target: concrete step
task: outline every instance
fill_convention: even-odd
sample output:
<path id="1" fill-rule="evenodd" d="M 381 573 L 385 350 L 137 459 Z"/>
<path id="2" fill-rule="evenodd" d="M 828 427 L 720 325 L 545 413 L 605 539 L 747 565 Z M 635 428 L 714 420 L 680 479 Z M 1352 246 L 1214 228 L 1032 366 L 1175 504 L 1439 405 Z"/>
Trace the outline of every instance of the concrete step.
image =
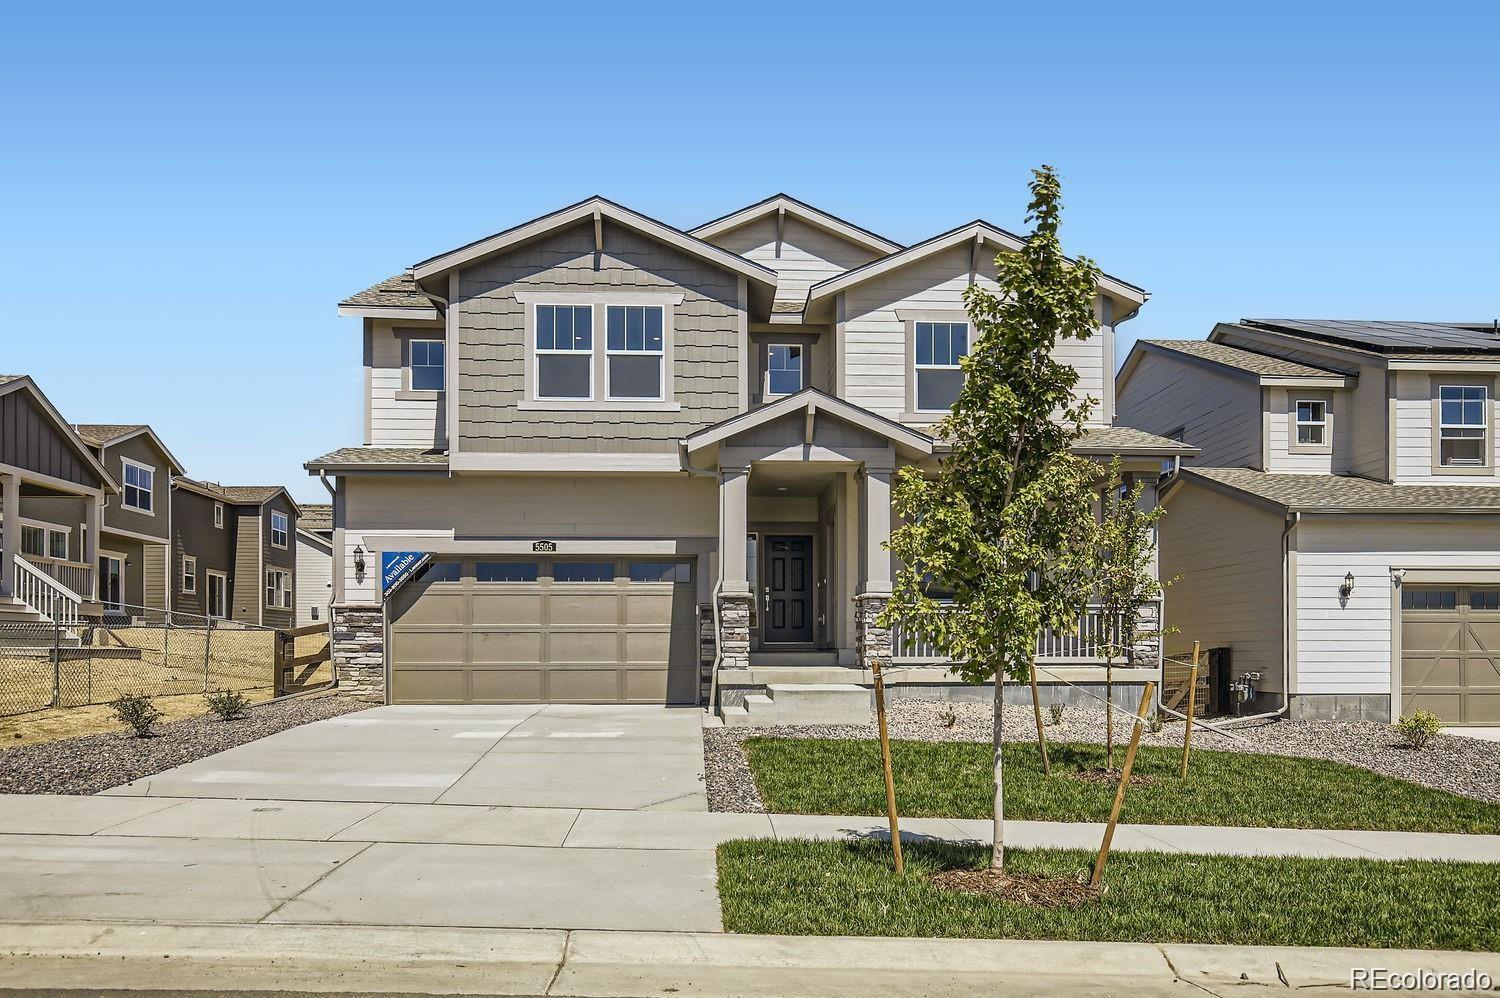
<path id="1" fill-rule="evenodd" d="M 747 707 L 743 705 L 728 705 L 721 708 L 720 714 L 724 727 L 740 727 L 765 726 L 766 722 L 762 719 L 758 720 L 752 718 Z"/>
<path id="2" fill-rule="evenodd" d="M 843 683 L 819 683 L 815 684 L 769 684 L 768 691 L 775 708 L 776 723 L 793 725 L 838 724 L 864 725 L 870 723 L 872 695 L 870 689 L 858 685 Z"/>
<path id="3" fill-rule="evenodd" d="M 839 666 L 837 651 L 757 651 L 750 653 L 749 660 L 750 667 L 799 667 L 806 668 Z"/>

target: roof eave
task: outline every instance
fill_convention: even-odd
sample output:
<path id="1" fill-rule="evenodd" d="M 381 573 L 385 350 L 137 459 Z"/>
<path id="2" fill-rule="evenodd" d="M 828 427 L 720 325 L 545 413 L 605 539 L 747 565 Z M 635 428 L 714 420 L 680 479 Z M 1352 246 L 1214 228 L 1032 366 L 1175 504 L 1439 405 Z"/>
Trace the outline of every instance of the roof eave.
<path id="1" fill-rule="evenodd" d="M 387 319 L 413 321 L 440 321 L 442 317 L 437 307 L 414 307 L 372 306 L 342 303 L 338 307 L 338 314 L 343 317 L 355 317 L 375 319 Z"/>
<path id="2" fill-rule="evenodd" d="M 901 251 L 905 246 L 779 192 L 761 201 L 688 230 L 688 234 L 700 239 L 709 240 L 747 225 L 782 208 L 802 221 L 874 252 L 885 255 Z"/>

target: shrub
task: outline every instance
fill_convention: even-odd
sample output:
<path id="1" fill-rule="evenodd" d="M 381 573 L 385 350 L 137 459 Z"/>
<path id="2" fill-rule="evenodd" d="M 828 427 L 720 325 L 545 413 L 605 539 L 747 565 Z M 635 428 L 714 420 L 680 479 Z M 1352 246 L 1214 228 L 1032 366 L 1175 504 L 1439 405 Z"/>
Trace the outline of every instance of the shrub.
<path id="1" fill-rule="evenodd" d="M 212 711 L 225 721 L 236 720 L 244 715 L 249 706 L 249 701 L 239 691 L 226 689 L 209 692 L 203 695 Z"/>
<path id="2" fill-rule="evenodd" d="M 1053 702 L 1049 704 L 1050 724 L 1053 726 L 1059 725 L 1062 721 L 1065 710 L 1065 704 L 1061 702 Z"/>
<path id="3" fill-rule="evenodd" d="M 149 696 L 138 694 L 123 694 L 109 703 L 118 719 L 133 729 L 136 737 L 141 738 L 150 737 L 152 725 L 162 717 Z"/>
<path id="4" fill-rule="evenodd" d="M 1150 716 L 1147 722 L 1147 730 L 1152 734 L 1159 734 L 1164 728 L 1164 722 L 1160 712 L 1153 712 Z"/>
<path id="5" fill-rule="evenodd" d="M 1437 734 L 1442 726 L 1439 718 L 1431 712 L 1421 709 L 1417 709 L 1409 715 L 1400 717 L 1395 726 L 1405 739 L 1408 746 L 1414 749 L 1423 749 L 1433 736 Z"/>

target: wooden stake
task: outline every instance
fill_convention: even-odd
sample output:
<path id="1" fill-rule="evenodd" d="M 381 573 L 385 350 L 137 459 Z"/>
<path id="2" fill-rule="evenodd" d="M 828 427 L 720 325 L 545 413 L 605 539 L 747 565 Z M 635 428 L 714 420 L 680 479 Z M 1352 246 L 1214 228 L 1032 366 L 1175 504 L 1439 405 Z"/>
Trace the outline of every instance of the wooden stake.
<path id="1" fill-rule="evenodd" d="M 883 682 L 879 659 L 873 657 L 871 661 L 879 736 L 885 784 L 889 825 L 892 843 L 895 870 L 898 875 L 904 874 L 904 863 L 901 845 L 885 706 Z"/>
<path id="2" fill-rule="evenodd" d="M 1199 673 L 1200 642 L 1194 640 L 1190 673 L 1183 748 L 1180 766 L 1180 779 L 1185 780 L 1188 772 L 1196 699 L 1196 685 Z"/>
<path id="3" fill-rule="evenodd" d="M 1145 718 L 1155 690 L 1155 684 L 1147 681 L 1134 725 L 1117 792 L 1091 878 L 1090 884 L 1097 887 L 1100 883 L 1115 829 L 1124 801 Z"/>
<path id="4" fill-rule="evenodd" d="M 1039 692 L 1035 664 L 1032 663 L 1030 671 L 1030 682 L 1038 741 L 1045 775 L 1051 776 L 1050 763 L 1039 700 Z"/>

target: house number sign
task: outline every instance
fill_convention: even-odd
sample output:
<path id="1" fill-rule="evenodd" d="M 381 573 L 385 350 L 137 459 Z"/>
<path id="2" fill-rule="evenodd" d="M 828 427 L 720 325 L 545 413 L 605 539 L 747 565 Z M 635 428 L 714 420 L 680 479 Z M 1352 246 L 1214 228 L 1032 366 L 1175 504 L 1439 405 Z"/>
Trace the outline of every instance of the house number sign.
<path id="1" fill-rule="evenodd" d="M 557 549 L 557 545 L 555 541 L 547 540 L 538 540 L 533 543 L 533 551 L 539 553 L 554 553 Z"/>

